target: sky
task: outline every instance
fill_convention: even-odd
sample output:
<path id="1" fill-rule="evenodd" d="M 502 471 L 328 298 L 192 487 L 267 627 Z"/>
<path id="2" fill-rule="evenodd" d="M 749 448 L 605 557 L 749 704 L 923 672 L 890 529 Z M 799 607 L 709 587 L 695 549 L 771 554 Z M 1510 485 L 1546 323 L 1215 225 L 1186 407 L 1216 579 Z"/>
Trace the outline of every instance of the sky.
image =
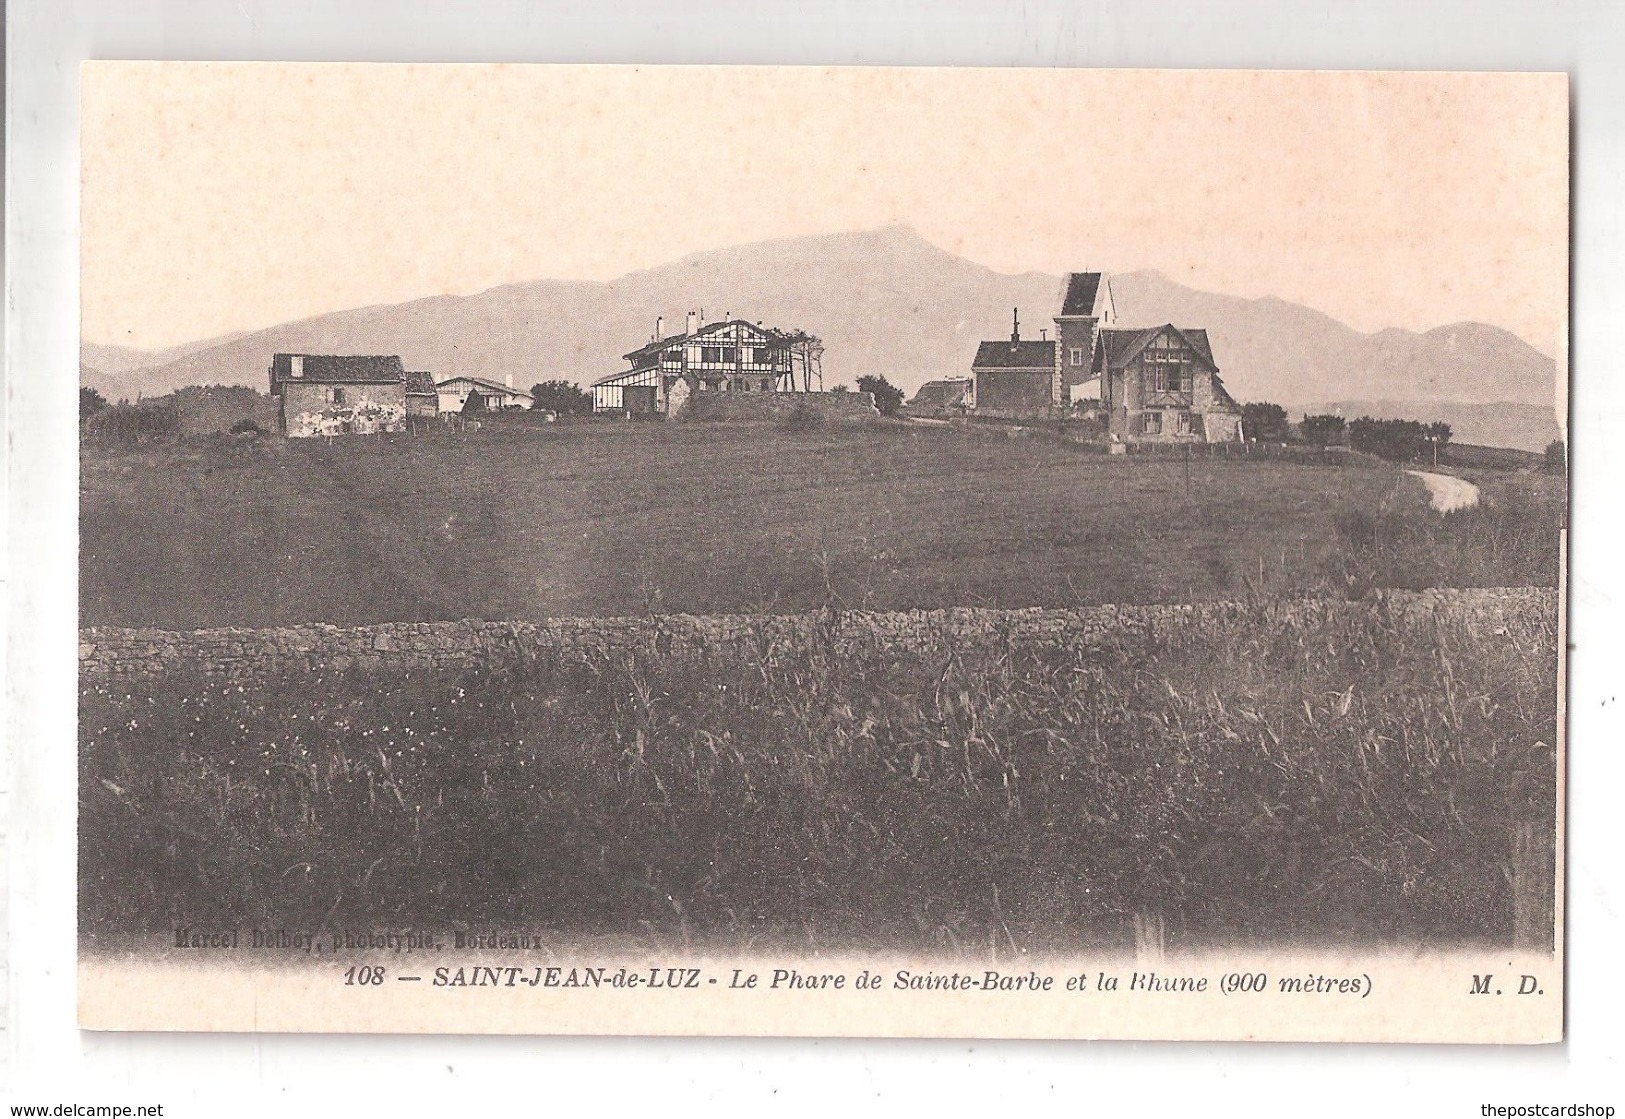
<path id="1" fill-rule="evenodd" d="M 88 62 L 82 73 L 82 338 L 151 350 L 338 310 L 540 279 L 607 280 L 699 251 L 755 241 L 906 223 L 937 245 L 1001 272 L 1156 269 L 1190 287 L 1249 297 L 1274 296 L 1315 307 L 1361 330 L 1424 329 L 1470 319 L 1505 327 L 1553 357 L 1566 351 L 1569 222 L 1568 83 L 1563 75 L 985 69 L 594 67 Z"/>

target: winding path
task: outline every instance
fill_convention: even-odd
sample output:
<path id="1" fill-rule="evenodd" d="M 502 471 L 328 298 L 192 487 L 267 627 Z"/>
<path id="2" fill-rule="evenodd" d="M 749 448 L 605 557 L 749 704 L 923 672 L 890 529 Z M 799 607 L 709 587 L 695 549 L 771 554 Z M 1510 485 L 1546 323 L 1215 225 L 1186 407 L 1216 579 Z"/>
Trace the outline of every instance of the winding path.
<path id="1" fill-rule="evenodd" d="M 1422 480 L 1428 489 L 1433 507 L 1441 513 L 1477 506 L 1480 495 L 1479 487 L 1456 476 L 1413 470 L 1408 473 Z"/>

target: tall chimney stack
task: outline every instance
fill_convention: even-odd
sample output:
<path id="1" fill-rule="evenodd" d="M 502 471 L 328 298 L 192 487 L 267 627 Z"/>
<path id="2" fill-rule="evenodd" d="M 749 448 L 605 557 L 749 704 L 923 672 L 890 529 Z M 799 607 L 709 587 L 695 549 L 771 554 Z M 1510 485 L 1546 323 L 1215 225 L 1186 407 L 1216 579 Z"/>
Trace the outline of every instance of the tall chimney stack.
<path id="1" fill-rule="evenodd" d="M 693 335 L 698 327 L 698 317 L 695 311 L 688 311 L 686 321 L 686 334 Z"/>
<path id="2" fill-rule="evenodd" d="M 1018 346 L 1020 341 L 1019 328 L 1019 308 L 1013 308 L 1013 326 L 1011 338 L 1012 351 Z"/>
<path id="3" fill-rule="evenodd" d="M 659 341 L 663 339 L 663 316 L 657 316 L 656 325 L 654 335 L 654 340 Z"/>

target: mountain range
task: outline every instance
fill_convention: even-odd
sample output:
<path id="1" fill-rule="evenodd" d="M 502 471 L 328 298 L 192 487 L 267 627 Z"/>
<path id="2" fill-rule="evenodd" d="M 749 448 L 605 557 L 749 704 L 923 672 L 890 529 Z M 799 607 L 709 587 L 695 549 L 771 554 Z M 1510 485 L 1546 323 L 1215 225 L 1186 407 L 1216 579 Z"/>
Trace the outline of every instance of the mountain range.
<path id="1" fill-rule="evenodd" d="M 151 353 L 88 343 L 81 347 L 81 381 L 114 400 L 159 395 L 189 384 L 264 385 L 273 352 L 399 353 L 409 368 L 428 369 L 438 379 L 467 374 L 521 385 L 560 378 L 584 384 L 626 366 L 620 356 L 652 339 L 660 315 L 667 335 L 681 332 L 688 311 L 703 311 L 707 321 L 736 317 L 815 334 L 825 342 L 824 382 L 849 384 L 865 373 L 880 373 L 910 393 L 926 380 L 965 375 L 980 340 L 1009 337 L 1011 308 L 1019 308 L 1024 338 L 1052 330 L 1063 278 L 1042 273 L 1002 274 L 943 250 L 903 225 L 869 231 L 769 241 L 704 252 L 607 282 L 541 280 L 506 285 L 470 296 L 438 296 L 336 312 Z M 1459 440 L 1540 449 L 1559 434 L 1554 412 L 1557 363 L 1508 331 L 1481 323 L 1457 323 L 1422 332 L 1394 329 L 1362 333 L 1314 309 L 1275 298 L 1250 299 L 1189 289 L 1152 270 L 1111 276 L 1121 326 L 1173 324 L 1207 328 L 1227 386 L 1238 400 L 1270 400 L 1296 411 L 1326 409 L 1451 421 Z"/>

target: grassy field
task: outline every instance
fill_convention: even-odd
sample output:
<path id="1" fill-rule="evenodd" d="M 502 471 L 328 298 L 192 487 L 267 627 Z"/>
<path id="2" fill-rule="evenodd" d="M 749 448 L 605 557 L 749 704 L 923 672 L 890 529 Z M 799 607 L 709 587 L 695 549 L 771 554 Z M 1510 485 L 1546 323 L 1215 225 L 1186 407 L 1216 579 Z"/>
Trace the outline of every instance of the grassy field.
<path id="1" fill-rule="evenodd" d="M 819 636 L 771 647 L 632 654 L 577 663 L 547 658 L 511 672 L 408 676 L 299 675 L 251 688 L 174 676 L 137 687 L 87 684 L 81 690 L 80 931 L 92 950 L 184 924 L 206 927 L 467 927 L 645 938 L 651 943 L 846 949 L 867 945 L 985 954 L 1127 947 L 1136 914 L 1166 921 L 1170 947 L 1283 942 L 1433 946 L 1512 943 L 1520 904 L 1549 933 L 1553 852 L 1517 839 L 1553 834 L 1557 647 L 1554 617 L 1528 616 L 1491 633 L 1444 619 L 1402 625 L 1373 610 L 1350 610 L 1329 620 L 1258 615 L 1144 644 L 1020 652 L 937 648 L 905 654 L 877 647 L 836 650 Z"/>
<path id="2" fill-rule="evenodd" d="M 84 448 L 81 493 L 81 618 L 85 625 L 148 625 L 177 629 L 322 621 L 345 625 L 389 621 L 810 609 L 832 600 L 853 608 L 1064 605 L 1111 601 L 1173 601 L 1308 591 L 1364 581 L 1406 586 L 1422 577 L 1351 556 L 1367 524 L 1426 522 L 1420 484 L 1384 469 L 1315 467 L 1276 462 L 1124 460 L 1041 439 L 901 425 L 797 431 L 768 426 L 583 424 L 452 435 L 313 441 L 199 439 L 122 451 Z M 1496 563 L 1430 567 L 1466 584 L 1546 582 Z M 1528 499 L 1548 527 L 1561 517 L 1561 489 Z M 1555 541 L 1542 532 L 1528 568 L 1555 567 Z M 1461 541 L 1483 535 L 1462 518 Z"/>

